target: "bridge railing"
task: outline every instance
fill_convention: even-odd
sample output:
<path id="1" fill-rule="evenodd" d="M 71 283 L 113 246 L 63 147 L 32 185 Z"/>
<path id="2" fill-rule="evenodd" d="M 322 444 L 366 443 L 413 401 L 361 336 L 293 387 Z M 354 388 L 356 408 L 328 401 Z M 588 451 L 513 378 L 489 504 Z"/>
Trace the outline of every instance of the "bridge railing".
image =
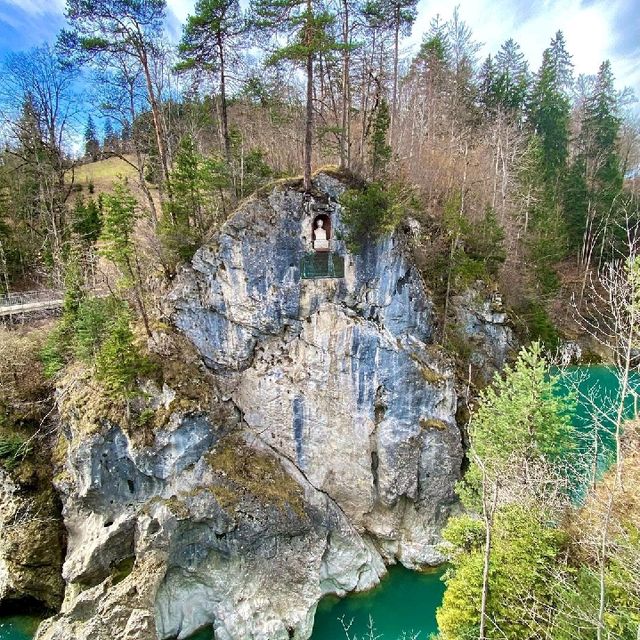
<path id="1" fill-rule="evenodd" d="M 35 291 L 12 292 L 8 294 L 0 295 L 0 307 L 9 307 L 19 305 L 24 305 L 39 302 L 44 302 L 64 299 L 64 292 L 61 290 L 33 290 Z"/>
<path id="2" fill-rule="evenodd" d="M 32 291 L 14 292 L 0 296 L 0 307 L 5 306 L 10 306 L 28 304 L 36 302 L 43 302 L 62 299 L 64 296 L 64 291 L 60 290 L 36 290 Z"/>

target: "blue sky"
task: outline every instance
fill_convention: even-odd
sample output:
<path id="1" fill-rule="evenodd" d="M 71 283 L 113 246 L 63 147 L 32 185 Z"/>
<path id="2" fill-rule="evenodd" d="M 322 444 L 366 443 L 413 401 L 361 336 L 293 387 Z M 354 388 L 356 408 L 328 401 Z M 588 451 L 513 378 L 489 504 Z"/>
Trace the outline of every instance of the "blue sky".
<path id="1" fill-rule="evenodd" d="M 557 29 L 564 31 L 577 73 L 595 73 L 601 61 L 611 59 L 619 87 L 631 86 L 640 97 L 640 7 L 637 0 L 459 0 L 461 17 L 472 27 L 476 39 L 484 43 L 482 55 L 496 51 L 505 38 L 512 37 L 521 45 L 533 69 L 539 66 L 542 52 Z M 64 26 L 64 0 L 0 0 L 0 56 L 9 51 L 23 50 L 47 41 L 54 42 L 57 31 Z M 449 0 L 420 0 L 418 18 L 409 44 L 418 42 L 433 16 L 438 13 L 448 19 L 456 3 Z M 193 8 L 195 0 L 168 0 L 173 26 L 177 27 Z"/>

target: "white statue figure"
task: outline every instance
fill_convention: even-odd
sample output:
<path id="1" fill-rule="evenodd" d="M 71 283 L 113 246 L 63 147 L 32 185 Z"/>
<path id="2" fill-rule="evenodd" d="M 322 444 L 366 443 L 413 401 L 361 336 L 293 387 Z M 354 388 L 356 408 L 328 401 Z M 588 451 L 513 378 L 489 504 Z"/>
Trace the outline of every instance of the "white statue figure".
<path id="1" fill-rule="evenodd" d="M 317 250 L 329 250 L 329 243 L 327 239 L 327 233 L 323 226 L 323 220 L 319 219 L 317 222 L 317 226 L 314 230 L 314 248 Z"/>

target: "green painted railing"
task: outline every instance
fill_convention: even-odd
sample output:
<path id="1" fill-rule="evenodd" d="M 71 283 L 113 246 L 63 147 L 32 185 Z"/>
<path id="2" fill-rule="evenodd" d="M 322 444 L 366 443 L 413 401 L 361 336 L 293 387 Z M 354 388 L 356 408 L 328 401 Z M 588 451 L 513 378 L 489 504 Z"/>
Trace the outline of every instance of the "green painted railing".
<path id="1" fill-rule="evenodd" d="M 301 259 L 301 278 L 306 279 L 331 278 L 344 278 L 344 257 L 331 252 L 319 252 L 317 253 L 308 253 Z"/>

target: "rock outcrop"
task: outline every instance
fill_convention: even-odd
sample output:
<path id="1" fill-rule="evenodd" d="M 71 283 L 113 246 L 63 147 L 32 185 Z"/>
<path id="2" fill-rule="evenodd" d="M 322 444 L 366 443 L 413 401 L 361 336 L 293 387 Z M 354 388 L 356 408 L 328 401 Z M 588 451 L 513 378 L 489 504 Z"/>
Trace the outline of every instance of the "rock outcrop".
<path id="1" fill-rule="evenodd" d="M 213 242 L 196 253 L 191 266 L 180 275 L 172 293 L 169 314 L 171 321 L 197 350 L 207 369 L 192 363 L 185 387 L 196 385 L 201 392 L 185 402 L 175 382 L 145 386 L 147 406 L 164 417 L 157 425 L 136 429 L 113 417 L 88 419 L 85 403 L 71 394 L 63 413 L 68 449 L 65 466 L 58 479 L 69 537 L 64 573 L 68 591 L 60 614 L 41 625 L 38 640 L 185 638 L 202 626 L 212 625 L 218 640 L 279 640 L 309 638 L 316 606 L 322 595 L 368 589 L 377 583 L 389 562 L 414 567 L 440 563 L 439 532 L 455 502 L 454 488 L 462 463 L 461 433 L 455 421 L 457 398 L 452 363 L 430 342 L 434 330 L 431 302 L 400 233 L 365 246 L 361 255 L 349 255 L 341 241 L 339 195 L 344 188 L 339 180 L 322 173 L 315 178 L 316 196 L 309 200 L 289 184 L 274 188 L 269 195 L 248 200 L 223 226 Z M 301 279 L 300 261 L 309 247 L 312 223 L 319 211 L 331 219 L 333 250 L 345 260 L 344 279 Z M 166 360 L 176 357 L 178 339 L 165 335 Z"/>
<path id="2" fill-rule="evenodd" d="M 501 371 L 510 358 L 514 357 L 519 345 L 512 329 L 510 320 L 503 306 L 500 294 L 479 281 L 463 293 L 452 298 L 452 308 L 456 333 L 468 346 L 470 352 L 468 358 L 474 376 L 481 385 L 488 383 L 497 372 Z"/>
<path id="3" fill-rule="evenodd" d="M 64 586 L 60 573 L 64 551 L 64 547 L 58 499 L 50 484 L 38 475 L 31 462 L 23 464 L 13 475 L 0 467 L 0 602 L 10 611 L 16 602 L 29 607 L 40 607 L 55 611 L 62 601 Z"/>

